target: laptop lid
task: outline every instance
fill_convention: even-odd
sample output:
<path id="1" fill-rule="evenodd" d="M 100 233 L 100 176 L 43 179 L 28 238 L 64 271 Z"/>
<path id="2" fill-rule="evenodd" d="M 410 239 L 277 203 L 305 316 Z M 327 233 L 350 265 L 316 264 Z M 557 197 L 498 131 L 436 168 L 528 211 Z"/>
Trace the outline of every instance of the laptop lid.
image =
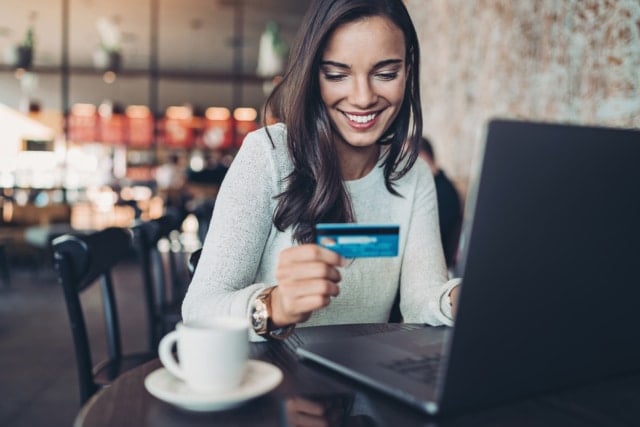
<path id="1" fill-rule="evenodd" d="M 382 390 L 381 381 L 393 390 L 388 392 L 429 412 L 454 412 L 519 398 L 543 391 L 574 385 L 636 370 L 640 367 L 640 290 L 634 267 L 640 258 L 640 199 L 637 188 L 640 181 L 640 132 L 622 129 L 502 120 L 489 122 L 480 175 L 468 199 L 460 250 L 459 272 L 463 280 L 456 323 L 448 343 L 438 388 L 434 396 L 424 385 L 415 393 L 416 385 L 409 380 L 388 379 L 385 370 L 366 363 L 378 349 L 389 348 L 389 343 L 369 344 L 365 353 L 360 338 L 332 345 L 322 343 L 303 347 L 298 353 Z M 404 335 L 406 345 L 393 343 L 403 351 L 411 351 L 412 333 Z M 385 340 L 384 334 L 376 334 L 369 341 Z"/>
<path id="2" fill-rule="evenodd" d="M 441 411 L 469 408 L 599 379 L 640 368 L 640 289 L 636 266 L 640 257 L 640 131 L 560 124 L 496 120 L 489 123 L 480 177 L 469 201 L 469 210 L 461 242 L 461 262 L 459 267 L 463 283 L 440 404 Z"/>

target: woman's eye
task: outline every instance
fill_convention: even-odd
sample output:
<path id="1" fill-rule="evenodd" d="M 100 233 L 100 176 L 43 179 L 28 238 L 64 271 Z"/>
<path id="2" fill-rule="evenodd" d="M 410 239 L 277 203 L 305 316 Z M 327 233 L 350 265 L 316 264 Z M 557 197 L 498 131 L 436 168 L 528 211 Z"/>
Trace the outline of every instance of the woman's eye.
<path id="1" fill-rule="evenodd" d="M 378 73 L 376 74 L 377 78 L 381 79 L 382 80 L 393 80 L 397 78 L 398 74 L 398 72 L 390 72 L 386 73 Z"/>
<path id="2" fill-rule="evenodd" d="M 324 76 L 326 80 L 331 81 L 337 81 L 341 80 L 345 78 L 345 75 L 343 74 L 325 73 Z"/>

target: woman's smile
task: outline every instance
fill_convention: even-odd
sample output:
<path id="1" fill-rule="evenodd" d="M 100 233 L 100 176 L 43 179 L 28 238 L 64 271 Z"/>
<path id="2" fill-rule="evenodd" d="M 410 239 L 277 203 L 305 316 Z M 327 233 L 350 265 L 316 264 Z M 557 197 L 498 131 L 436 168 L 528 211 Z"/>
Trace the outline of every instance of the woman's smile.
<path id="1" fill-rule="evenodd" d="M 365 130 L 370 128 L 376 124 L 379 113 L 375 112 L 369 113 L 350 113 L 344 112 L 344 116 L 348 119 L 349 124 L 355 129 L 361 130 Z"/>

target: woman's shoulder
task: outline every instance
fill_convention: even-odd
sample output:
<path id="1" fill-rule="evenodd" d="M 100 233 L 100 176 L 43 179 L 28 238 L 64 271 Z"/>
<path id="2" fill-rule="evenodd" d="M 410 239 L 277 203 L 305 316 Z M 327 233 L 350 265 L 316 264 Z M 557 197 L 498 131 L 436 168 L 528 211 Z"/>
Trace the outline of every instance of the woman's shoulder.
<path id="1" fill-rule="evenodd" d="M 431 194 L 434 187 L 434 179 L 427 163 L 422 158 L 417 158 L 406 174 L 396 181 L 394 181 L 395 187 L 398 192 L 406 197 L 411 194 L 412 194 L 416 197 L 421 194 Z"/>
<path id="2" fill-rule="evenodd" d="M 425 180 L 429 181 L 433 179 L 432 174 L 427 163 L 419 157 L 415 159 L 415 160 L 404 176 L 399 180 L 406 182 L 424 182 Z M 405 158 L 401 164 L 399 168 L 404 167 L 409 160 Z"/>
<path id="3" fill-rule="evenodd" d="M 249 151 L 256 155 L 265 156 L 263 155 L 274 156 L 282 156 L 282 152 L 286 152 L 286 127 L 282 124 L 278 123 L 276 124 L 262 127 L 247 134 L 240 149 L 242 151 Z"/>
<path id="4" fill-rule="evenodd" d="M 248 133 L 243 142 L 243 145 L 248 144 L 255 144 L 267 146 L 272 146 L 270 148 L 281 149 L 286 147 L 286 136 L 287 134 L 285 125 L 281 123 L 276 123 L 276 124 L 265 126 Z"/>
<path id="5" fill-rule="evenodd" d="M 425 177 L 432 177 L 433 175 L 426 161 L 419 157 L 415 161 L 410 171 L 415 174 L 422 179 Z"/>
<path id="6" fill-rule="evenodd" d="M 279 170 L 289 169 L 291 164 L 287 148 L 287 133 L 285 125 L 281 123 L 277 123 L 269 126 L 263 127 L 249 133 L 244 140 L 242 145 L 240 151 L 245 153 L 244 155 L 254 158 L 259 158 L 263 161 L 267 158 L 271 159 L 275 167 Z"/>

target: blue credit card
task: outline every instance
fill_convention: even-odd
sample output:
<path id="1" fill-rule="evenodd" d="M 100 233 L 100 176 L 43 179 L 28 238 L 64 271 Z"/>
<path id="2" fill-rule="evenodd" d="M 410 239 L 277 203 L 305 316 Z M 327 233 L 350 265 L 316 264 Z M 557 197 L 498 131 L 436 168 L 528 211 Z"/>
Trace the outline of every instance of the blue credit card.
<path id="1" fill-rule="evenodd" d="M 389 224 L 368 224 L 346 223 L 324 223 L 316 225 L 316 241 L 319 245 L 336 252 L 346 258 L 371 257 L 393 257 L 398 255 L 399 225 Z"/>

